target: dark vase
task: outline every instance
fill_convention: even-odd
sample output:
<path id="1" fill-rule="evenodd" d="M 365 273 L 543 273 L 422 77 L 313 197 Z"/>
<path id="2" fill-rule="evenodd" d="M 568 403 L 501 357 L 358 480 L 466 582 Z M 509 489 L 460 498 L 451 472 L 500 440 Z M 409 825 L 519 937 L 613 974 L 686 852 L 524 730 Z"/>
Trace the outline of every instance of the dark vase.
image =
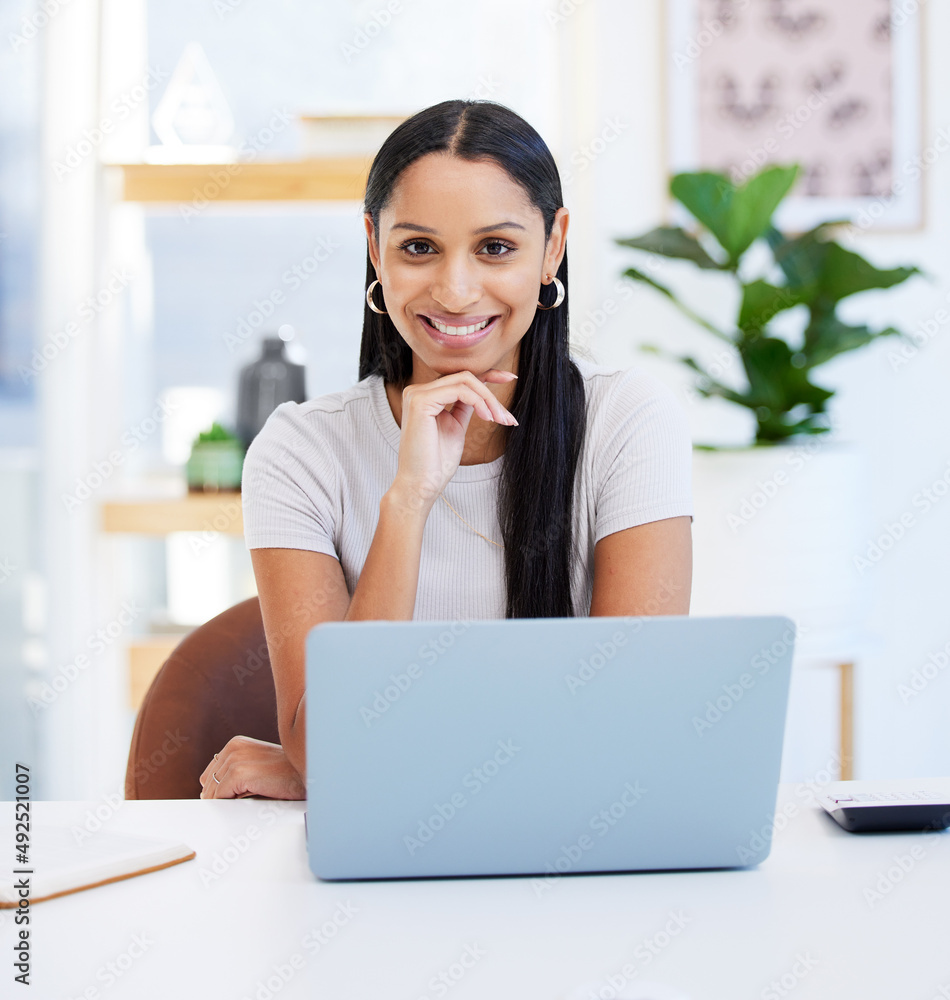
<path id="1" fill-rule="evenodd" d="M 263 426 L 269 416 L 277 406 L 286 401 L 305 402 L 305 367 L 289 360 L 284 353 L 285 342 L 277 337 L 265 337 L 262 342 L 262 354 L 258 360 L 242 368 L 239 377 L 237 408 L 237 434 L 246 448 Z"/>

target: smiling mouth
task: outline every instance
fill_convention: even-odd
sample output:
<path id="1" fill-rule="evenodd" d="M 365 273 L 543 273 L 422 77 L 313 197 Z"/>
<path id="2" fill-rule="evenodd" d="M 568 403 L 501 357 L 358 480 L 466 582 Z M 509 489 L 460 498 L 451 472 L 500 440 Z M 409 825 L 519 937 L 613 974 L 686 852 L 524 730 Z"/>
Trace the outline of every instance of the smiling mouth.
<path id="1" fill-rule="evenodd" d="M 449 326 L 433 320 L 426 316 L 422 315 L 421 317 L 425 323 L 433 329 L 445 335 L 452 336 L 466 336 L 481 331 L 495 321 L 498 317 L 494 316 L 480 323 L 466 326 Z"/>

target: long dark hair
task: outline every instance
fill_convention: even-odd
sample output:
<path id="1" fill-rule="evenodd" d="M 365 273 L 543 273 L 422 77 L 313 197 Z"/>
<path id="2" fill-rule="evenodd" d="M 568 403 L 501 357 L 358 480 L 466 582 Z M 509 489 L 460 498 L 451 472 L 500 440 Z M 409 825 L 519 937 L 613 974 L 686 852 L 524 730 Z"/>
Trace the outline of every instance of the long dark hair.
<path id="1" fill-rule="evenodd" d="M 499 489 L 499 517 L 504 545 L 507 594 L 506 618 L 574 617 L 571 584 L 577 549 L 572 529 L 574 477 L 587 419 L 583 378 L 569 356 L 568 299 L 568 262 L 565 250 L 557 275 L 565 289 L 565 297 L 558 309 L 539 310 L 520 343 L 517 381 L 510 409 L 519 423 L 508 428 Z M 363 210 L 371 215 L 378 243 L 380 216 L 402 171 L 418 158 L 431 152 L 444 152 L 468 160 L 493 160 L 521 185 L 544 219 L 545 243 L 550 236 L 556 212 L 563 204 L 560 178 L 552 154 L 536 130 L 511 109 L 494 102 L 478 100 L 449 100 L 420 111 L 399 125 L 384 142 L 370 166 Z M 374 374 L 403 388 L 412 375 L 412 352 L 388 316 L 375 313 L 365 305 L 358 379 Z M 377 277 L 367 249 L 366 287 Z M 544 291 L 553 302 L 554 285 Z"/>

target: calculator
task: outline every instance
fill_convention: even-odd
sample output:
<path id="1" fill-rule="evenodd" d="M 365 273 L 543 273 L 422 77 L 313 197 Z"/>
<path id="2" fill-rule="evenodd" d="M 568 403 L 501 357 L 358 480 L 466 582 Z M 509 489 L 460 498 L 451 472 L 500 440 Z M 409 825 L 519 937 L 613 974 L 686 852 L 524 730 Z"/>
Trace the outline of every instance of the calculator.
<path id="1" fill-rule="evenodd" d="M 837 782 L 823 788 L 818 796 L 819 803 L 842 828 L 851 832 L 939 831 L 950 827 L 950 778 L 914 781 L 853 781 Z"/>

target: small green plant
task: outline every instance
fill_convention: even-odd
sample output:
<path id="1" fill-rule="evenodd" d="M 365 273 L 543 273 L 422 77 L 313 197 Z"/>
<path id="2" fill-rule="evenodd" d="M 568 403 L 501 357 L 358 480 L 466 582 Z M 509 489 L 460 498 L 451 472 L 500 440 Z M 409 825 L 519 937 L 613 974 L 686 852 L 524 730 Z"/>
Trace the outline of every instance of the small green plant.
<path id="1" fill-rule="evenodd" d="M 200 443 L 218 441 L 238 441 L 237 436 L 229 431 L 216 421 L 214 421 L 209 430 L 200 432 L 194 443 L 196 444 Z"/>
<path id="2" fill-rule="evenodd" d="M 836 314 L 837 305 L 845 298 L 867 290 L 890 288 L 921 272 L 916 266 L 881 270 L 831 239 L 831 234 L 848 220 L 827 221 L 794 238 L 781 233 L 772 223 L 772 216 L 798 176 L 799 165 L 767 167 L 736 188 L 726 176 L 712 172 L 680 173 L 671 178 L 671 194 L 695 217 L 701 228 L 697 235 L 679 227 L 657 227 L 641 236 L 615 239 L 619 245 L 692 263 L 701 269 L 726 273 L 739 285 L 739 309 L 733 330 L 722 330 L 689 307 L 669 288 L 634 266 L 623 271 L 625 276 L 652 286 L 695 322 L 735 349 L 745 371 L 746 387 L 737 389 L 722 383 L 691 356 L 677 356 L 649 344 L 643 348 L 681 361 L 699 375 L 697 390 L 705 397 L 717 396 L 752 410 L 756 420 L 755 445 L 771 445 L 802 435 L 825 434 L 830 428 L 825 408 L 834 391 L 811 382 L 811 371 L 841 353 L 861 348 L 880 337 L 901 333 L 893 327 L 874 331 L 865 325 L 847 325 Z M 793 344 L 774 334 L 769 325 L 779 313 L 801 306 L 808 312 L 799 342 Z M 746 280 L 745 253 L 761 238 L 771 250 L 772 273 Z"/>

